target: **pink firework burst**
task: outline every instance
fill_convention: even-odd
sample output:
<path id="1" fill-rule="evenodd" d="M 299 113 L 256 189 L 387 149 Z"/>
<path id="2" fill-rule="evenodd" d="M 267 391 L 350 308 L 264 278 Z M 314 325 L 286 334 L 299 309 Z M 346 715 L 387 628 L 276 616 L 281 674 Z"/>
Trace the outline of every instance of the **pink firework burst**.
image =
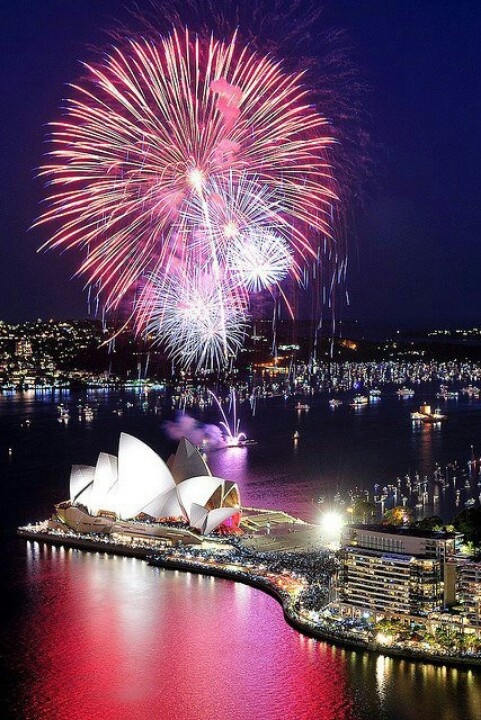
<path id="1" fill-rule="evenodd" d="M 242 46 L 234 35 L 229 43 L 190 35 L 188 30 L 174 32 L 164 39 L 133 39 L 114 48 L 97 65 L 86 65 L 86 77 L 73 86 L 64 119 L 53 124 L 51 152 L 40 174 L 48 180 L 48 207 L 35 224 L 53 226 L 52 234 L 43 247 L 86 251 L 78 271 L 89 284 L 98 284 L 106 311 L 114 311 L 143 285 L 147 276 L 159 278 L 159 287 L 170 288 L 170 275 L 178 263 L 200 272 L 211 278 L 220 312 L 220 322 L 229 316 L 230 293 L 226 263 L 229 236 L 235 237 L 237 215 L 249 233 L 259 230 L 259 215 L 265 213 L 260 225 L 273 228 L 293 259 L 291 269 L 317 258 L 321 240 L 332 236 L 331 220 L 337 200 L 327 152 L 332 141 L 326 121 L 311 104 L 301 74 L 284 73 L 280 63 Z M 170 301 L 158 293 L 148 293 L 132 311 L 139 314 L 138 326 L 152 328 L 151 318 L 164 314 Z M 237 343 L 228 341 L 233 328 L 226 322 L 221 332 L 223 353 L 215 351 L 212 356 L 222 366 Z M 161 336 L 174 357 L 181 357 L 162 329 Z M 243 189 L 248 187 L 248 195 L 240 202 Z M 243 321 L 247 312 L 246 303 L 242 302 Z M 156 298 L 149 307 L 146 297 Z"/>

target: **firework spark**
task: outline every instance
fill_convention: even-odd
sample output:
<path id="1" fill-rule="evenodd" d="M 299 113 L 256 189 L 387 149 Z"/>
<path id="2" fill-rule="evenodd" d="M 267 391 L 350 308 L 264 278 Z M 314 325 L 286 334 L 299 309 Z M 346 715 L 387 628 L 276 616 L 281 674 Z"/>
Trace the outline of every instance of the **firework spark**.
<path id="1" fill-rule="evenodd" d="M 155 278 L 155 291 L 144 292 L 132 311 L 139 316 L 137 327 L 157 330 L 171 355 L 186 364 L 199 361 L 223 365 L 239 345 L 248 306 L 244 293 L 232 292 L 231 268 L 233 253 L 240 252 L 235 271 L 244 275 L 246 290 L 256 292 L 289 274 L 299 279 L 301 266 L 316 259 L 322 238 L 331 238 L 332 209 L 337 200 L 327 154 L 332 141 L 325 120 L 311 105 L 301 74 L 286 74 L 279 63 L 241 46 L 234 34 L 230 43 L 190 36 L 188 30 L 174 32 L 166 38 L 132 40 L 111 50 L 98 65 L 85 65 L 87 76 L 75 86 L 63 120 L 53 124 L 51 158 L 39 173 L 49 181 L 49 206 L 35 225 L 55 224 L 55 229 L 44 247 L 64 249 L 83 248 L 86 256 L 77 272 L 100 289 L 106 311 L 113 311 L 145 285 L 145 277 Z M 178 265 L 188 269 L 179 275 Z M 177 332 L 180 320 L 184 334 Z"/>
<path id="2" fill-rule="evenodd" d="M 248 291 L 256 293 L 279 283 L 286 277 L 292 267 L 292 255 L 283 239 L 272 232 L 263 230 L 259 232 L 250 229 L 245 235 L 237 235 L 230 241 L 228 253 L 228 262 L 234 277 L 238 277 L 240 281 Z"/>
<path id="3" fill-rule="evenodd" d="M 147 333 L 151 335 L 155 342 L 162 342 L 168 350 L 171 357 L 185 366 L 195 365 L 198 369 L 215 367 L 222 363 L 224 357 L 233 358 L 241 346 L 244 338 L 246 308 L 241 295 L 222 281 L 222 305 L 218 300 L 218 284 L 212 273 L 204 272 L 197 269 L 188 270 L 184 268 L 177 270 L 170 279 L 153 277 L 143 297 L 147 307 Z"/>

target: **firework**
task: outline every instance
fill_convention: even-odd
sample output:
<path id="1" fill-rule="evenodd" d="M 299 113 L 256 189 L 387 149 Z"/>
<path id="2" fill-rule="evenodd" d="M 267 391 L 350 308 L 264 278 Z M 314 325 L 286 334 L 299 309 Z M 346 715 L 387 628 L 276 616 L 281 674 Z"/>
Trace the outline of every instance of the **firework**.
<path id="1" fill-rule="evenodd" d="M 166 38 L 132 40 L 115 48 L 97 65 L 86 65 L 86 77 L 74 87 L 63 121 L 53 124 L 51 157 L 40 173 L 49 181 L 49 207 L 35 224 L 55 224 L 55 229 L 44 247 L 64 249 L 81 248 L 86 252 L 78 272 L 99 289 L 107 313 L 141 293 L 141 301 L 133 303 L 138 326 L 152 332 L 155 327 L 172 356 L 186 363 L 199 360 L 224 364 L 240 343 L 241 329 L 249 307 L 244 293 L 232 290 L 233 274 L 242 277 L 246 290 L 254 292 L 278 282 L 288 274 L 299 280 L 301 266 L 316 260 L 322 238 L 331 238 L 332 210 L 337 201 L 327 153 L 332 142 L 325 119 L 311 106 L 301 74 L 286 74 L 279 63 L 241 46 L 235 35 L 229 43 L 192 36 L 186 31 L 174 31 Z M 145 277 L 153 278 L 154 291 L 145 292 Z M 178 332 L 174 318 L 181 319 L 184 335 Z M 196 304 L 201 298 L 206 322 Z M 205 351 L 200 344 L 212 337 Z M 191 316 L 185 304 L 193 302 Z M 188 269 L 178 274 L 178 265 Z"/>
<path id="2" fill-rule="evenodd" d="M 167 348 L 171 357 L 185 366 L 195 365 L 198 369 L 215 367 L 223 364 L 224 359 L 233 357 L 241 346 L 244 336 L 245 306 L 241 295 L 227 285 L 226 281 L 221 282 L 222 302 L 219 304 L 219 285 L 212 273 L 191 269 L 178 269 L 170 279 L 153 277 L 143 295 L 143 300 L 147 310 L 147 333 L 151 335 L 155 342 L 162 342 Z"/>
<path id="3" fill-rule="evenodd" d="M 272 232 L 263 230 L 259 231 L 250 230 L 244 235 L 237 235 L 230 241 L 228 253 L 228 262 L 233 274 L 246 288 L 250 292 L 258 292 L 278 284 L 285 278 L 292 267 L 292 255 L 283 239 Z"/>

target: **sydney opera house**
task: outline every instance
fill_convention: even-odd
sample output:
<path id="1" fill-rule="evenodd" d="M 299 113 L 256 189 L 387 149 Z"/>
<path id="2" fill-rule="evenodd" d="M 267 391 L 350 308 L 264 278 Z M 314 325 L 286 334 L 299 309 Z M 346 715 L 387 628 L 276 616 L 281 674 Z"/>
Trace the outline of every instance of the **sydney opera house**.
<path id="1" fill-rule="evenodd" d="M 240 499 L 237 485 L 212 475 L 202 455 L 194 445 L 184 438 L 180 442 L 176 452 L 166 463 L 147 445 L 129 434 L 121 433 L 117 457 L 101 452 L 95 466 L 73 465 L 70 478 L 70 499 L 56 506 L 57 518 L 60 524 L 81 533 L 121 534 L 125 535 L 163 538 L 171 541 L 198 542 L 215 530 L 238 527 L 240 519 Z"/>

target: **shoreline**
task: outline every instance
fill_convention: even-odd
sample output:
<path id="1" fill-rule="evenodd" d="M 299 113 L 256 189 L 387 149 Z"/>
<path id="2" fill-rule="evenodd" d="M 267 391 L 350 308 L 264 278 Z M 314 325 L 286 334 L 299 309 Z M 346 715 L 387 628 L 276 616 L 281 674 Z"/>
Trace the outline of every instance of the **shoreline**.
<path id="1" fill-rule="evenodd" d="M 417 651 L 411 648 L 383 647 L 375 641 L 354 637 L 344 630 L 342 635 L 334 630 L 315 624 L 306 618 L 302 618 L 293 606 L 292 598 L 288 592 L 278 587 L 268 576 L 257 576 L 252 573 L 239 570 L 222 568 L 211 564 L 183 560 L 179 558 L 161 557 L 155 549 L 142 547 L 130 547 L 126 545 L 85 538 L 54 535 L 47 532 L 36 532 L 23 528 L 17 528 L 16 536 L 27 540 L 92 552 L 97 552 L 134 558 L 146 561 L 150 566 L 170 570 L 175 570 L 215 577 L 241 583 L 262 591 L 274 598 L 281 606 L 285 621 L 299 633 L 317 640 L 360 651 L 418 662 L 466 668 L 481 668 L 481 656 L 471 656 L 440 655 L 421 650 Z M 276 575 L 277 583 L 282 583 L 283 575 Z"/>

